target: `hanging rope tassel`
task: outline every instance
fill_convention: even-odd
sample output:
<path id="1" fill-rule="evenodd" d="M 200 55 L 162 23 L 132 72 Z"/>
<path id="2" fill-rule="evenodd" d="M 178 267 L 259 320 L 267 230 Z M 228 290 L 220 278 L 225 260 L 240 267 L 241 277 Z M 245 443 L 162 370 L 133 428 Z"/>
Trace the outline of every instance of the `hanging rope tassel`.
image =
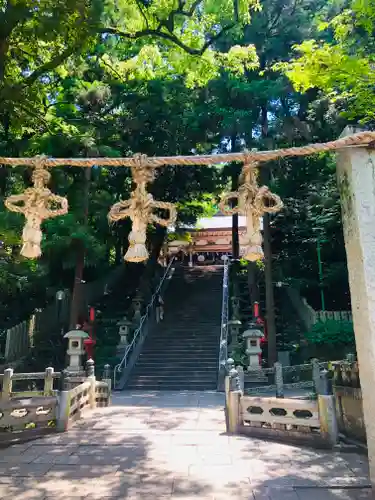
<path id="1" fill-rule="evenodd" d="M 220 210 L 228 215 L 239 214 L 246 216 L 246 244 L 243 255 L 246 260 L 255 261 L 265 258 L 262 247 L 262 238 L 260 228 L 260 220 L 264 213 L 274 213 L 279 211 L 284 207 L 280 197 L 270 191 L 268 187 L 264 186 L 260 188 L 257 183 L 256 172 L 256 164 L 249 160 L 244 164 L 241 176 L 242 184 L 237 191 L 228 193 L 223 196 L 219 204 Z M 229 205 L 231 200 L 237 200 L 237 206 L 231 208 Z"/>
<path id="2" fill-rule="evenodd" d="M 136 185 L 135 189 L 132 191 L 130 200 L 121 201 L 113 205 L 108 215 L 109 222 L 116 222 L 128 217 L 132 220 L 132 229 L 128 237 L 129 243 L 129 248 L 124 257 L 126 261 L 135 262 L 142 262 L 148 259 L 149 255 L 146 246 L 146 238 L 147 224 L 154 223 L 167 227 L 175 222 L 177 215 L 174 205 L 170 203 L 154 201 L 152 195 L 147 192 L 147 184 L 154 180 L 154 168 L 148 166 L 147 155 L 136 155 L 134 158 L 134 163 L 131 167 L 133 179 Z M 164 220 L 153 213 L 153 209 L 163 209 L 169 211 L 169 218 Z"/>
<path id="3" fill-rule="evenodd" d="M 41 225 L 44 219 L 65 215 L 68 211 L 68 202 L 66 198 L 55 195 L 46 187 L 50 179 L 50 174 L 45 167 L 45 157 L 36 157 L 34 171 L 32 177 L 33 187 L 25 190 L 22 194 L 9 196 L 5 201 L 5 205 L 8 210 L 18 213 L 22 213 L 26 219 L 26 223 L 23 230 L 22 237 L 23 245 L 21 251 L 21 255 L 28 258 L 35 258 L 40 257 L 42 236 Z M 50 208 L 51 204 L 60 205 L 60 208 Z"/>

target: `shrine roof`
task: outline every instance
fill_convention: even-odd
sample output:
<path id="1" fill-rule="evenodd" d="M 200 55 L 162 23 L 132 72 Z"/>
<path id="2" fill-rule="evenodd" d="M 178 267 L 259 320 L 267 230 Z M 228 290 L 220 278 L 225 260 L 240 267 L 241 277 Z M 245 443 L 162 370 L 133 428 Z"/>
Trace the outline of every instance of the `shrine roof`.
<path id="1" fill-rule="evenodd" d="M 183 230 L 188 231 L 211 230 L 219 230 L 232 229 L 232 216 L 224 215 L 220 212 L 219 212 L 212 217 L 203 217 L 197 220 L 197 224 L 189 226 L 184 226 Z M 239 229 L 246 229 L 246 216 L 238 216 L 238 223 Z M 263 224 L 261 218 L 261 229 L 263 229 Z"/>
<path id="2" fill-rule="evenodd" d="M 232 229 L 232 216 L 217 215 L 213 217 L 205 217 L 198 219 L 197 223 L 194 229 L 198 230 L 203 229 Z M 239 220 L 238 223 L 239 227 L 246 227 L 246 216 L 239 216 Z"/>

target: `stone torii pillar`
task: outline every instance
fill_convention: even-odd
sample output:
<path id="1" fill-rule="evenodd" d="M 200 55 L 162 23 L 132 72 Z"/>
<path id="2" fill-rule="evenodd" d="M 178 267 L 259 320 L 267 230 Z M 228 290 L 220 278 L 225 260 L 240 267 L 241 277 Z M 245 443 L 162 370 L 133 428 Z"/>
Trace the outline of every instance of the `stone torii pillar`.
<path id="1" fill-rule="evenodd" d="M 373 491 L 375 495 L 375 395 L 374 391 L 375 383 L 375 147 L 350 147 L 339 151 L 337 165 L 338 186 L 340 193 L 347 260 L 356 346 L 359 364 L 359 369 L 363 400 L 364 417 L 366 428 L 370 469 L 370 477 Z M 353 128 L 347 127 L 341 136 L 347 136 L 354 132 Z"/>

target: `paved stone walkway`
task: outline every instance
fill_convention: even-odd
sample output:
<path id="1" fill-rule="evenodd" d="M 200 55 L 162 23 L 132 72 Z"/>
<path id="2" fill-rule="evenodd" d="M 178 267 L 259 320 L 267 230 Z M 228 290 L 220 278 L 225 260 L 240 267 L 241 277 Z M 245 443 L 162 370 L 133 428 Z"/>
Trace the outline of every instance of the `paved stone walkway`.
<path id="1" fill-rule="evenodd" d="M 366 457 L 351 453 L 342 454 L 320 451 L 225 434 L 222 395 L 214 393 L 122 393 L 114 395 L 112 407 L 97 410 L 89 419 L 83 420 L 68 433 L 55 435 L 0 451 L 0 500 L 95 499 L 161 500 L 165 499 L 258 500 L 359 500 L 371 499 Z"/>

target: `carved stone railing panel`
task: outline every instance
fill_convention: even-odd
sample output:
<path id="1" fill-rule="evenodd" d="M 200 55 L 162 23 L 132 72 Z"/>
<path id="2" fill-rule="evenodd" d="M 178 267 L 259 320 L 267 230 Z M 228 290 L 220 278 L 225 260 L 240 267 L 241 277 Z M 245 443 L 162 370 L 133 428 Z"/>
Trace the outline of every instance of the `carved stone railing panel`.
<path id="1" fill-rule="evenodd" d="M 36 397 L 25 399 L 14 399 L 6 401 L 0 400 L 0 431 L 9 431 L 11 432 L 25 430 L 28 428 L 43 427 L 56 420 L 57 402 L 57 397 L 49 396 L 51 397 Z"/>
<path id="2" fill-rule="evenodd" d="M 75 387 L 69 391 L 70 403 L 69 416 L 69 420 L 73 421 L 77 420 L 81 417 L 82 413 L 89 404 L 90 402 L 89 393 L 91 386 L 90 380 Z"/>
<path id="3" fill-rule="evenodd" d="M 96 382 L 95 391 L 95 396 L 96 406 L 99 407 L 104 407 L 109 405 L 110 397 L 110 389 L 108 383 L 102 381 L 100 382 Z"/>
<path id="4" fill-rule="evenodd" d="M 20 437 L 20 432 L 29 434 L 30 430 L 34 431 L 40 428 L 63 431 L 67 430 L 71 424 L 80 418 L 88 410 L 109 405 L 111 396 L 111 382 L 110 378 L 100 381 L 96 381 L 93 363 L 90 359 L 88 363 L 90 371 L 74 374 L 70 374 L 65 371 L 61 373 L 57 373 L 50 367 L 43 372 L 14 374 L 12 369 L 6 369 L 4 373 L 0 375 L 1 390 L 0 405 L 0 442 L 11 442 Z M 18 382 L 22 383 L 28 388 L 29 382 L 38 383 L 38 389 L 16 391 L 15 386 Z M 54 388 L 54 382 L 59 378 L 62 391 Z M 106 365 L 106 377 L 110 376 L 110 366 Z"/>
<path id="5" fill-rule="evenodd" d="M 312 401 L 292 399 L 250 397 L 242 396 L 240 405 L 243 422 L 253 426 L 253 423 L 268 424 L 272 427 L 275 424 L 281 424 L 298 428 L 305 427 L 309 429 L 314 428 L 320 428 L 318 404 L 316 401 Z"/>

